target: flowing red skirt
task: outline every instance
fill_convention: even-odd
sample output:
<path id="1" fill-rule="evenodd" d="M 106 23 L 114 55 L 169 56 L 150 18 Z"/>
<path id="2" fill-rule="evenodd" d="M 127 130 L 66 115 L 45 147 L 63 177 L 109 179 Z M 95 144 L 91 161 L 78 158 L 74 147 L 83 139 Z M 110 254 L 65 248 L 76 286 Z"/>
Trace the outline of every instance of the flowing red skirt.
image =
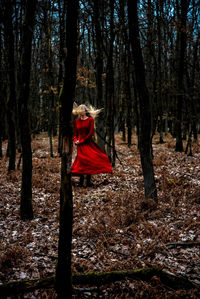
<path id="1" fill-rule="evenodd" d="M 96 174 L 105 173 L 112 173 L 112 167 L 108 157 L 102 149 L 92 140 L 89 141 L 89 142 L 78 145 L 77 146 L 77 154 L 75 159 L 72 165 L 71 171 L 72 175 Z"/>

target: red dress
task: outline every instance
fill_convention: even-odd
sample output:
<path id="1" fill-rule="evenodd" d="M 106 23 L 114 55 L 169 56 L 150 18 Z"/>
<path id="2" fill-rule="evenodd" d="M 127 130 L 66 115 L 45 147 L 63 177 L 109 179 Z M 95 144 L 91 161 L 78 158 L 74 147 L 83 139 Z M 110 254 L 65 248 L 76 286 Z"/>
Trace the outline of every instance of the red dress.
<path id="1" fill-rule="evenodd" d="M 108 157 L 102 149 L 93 141 L 92 137 L 94 134 L 94 119 L 91 117 L 86 118 L 88 119 L 83 120 L 79 118 L 75 120 L 74 125 L 74 143 L 79 139 L 79 143 L 77 146 L 77 154 L 74 161 L 72 165 L 71 171 L 72 175 L 96 174 L 105 173 L 112 173 L 112 167 Z"/>

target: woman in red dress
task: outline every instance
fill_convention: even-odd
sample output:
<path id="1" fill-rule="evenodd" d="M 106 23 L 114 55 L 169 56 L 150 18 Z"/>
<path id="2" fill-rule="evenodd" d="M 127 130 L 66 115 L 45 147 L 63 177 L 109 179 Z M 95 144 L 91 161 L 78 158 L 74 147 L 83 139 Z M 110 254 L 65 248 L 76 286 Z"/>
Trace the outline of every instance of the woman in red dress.
<path id="1" fill-rule="evenodd" d="M 81 116 L 75 120 L 74 125 L 74 142 L 77 147 L 77 154 L 74 161 L 72 165 L 71 171 L 72 175 L 80 175 L 80 179 L 79 186 L 82 187 L 84 182 L 84 175 L 86 175 L 87 182 L 87 186 L 92 186 L 91 181 L 91 175 L 103 173 L 112 173 L 112 167 L 108 157 L 102 149 L 93 141 L 94 129 L 94 118 L 90 115 L 97 115 L 101 110 L 89 110 L 86 105 L 81 105 L 74 109 L 73 108 L 73 113 Z"/>

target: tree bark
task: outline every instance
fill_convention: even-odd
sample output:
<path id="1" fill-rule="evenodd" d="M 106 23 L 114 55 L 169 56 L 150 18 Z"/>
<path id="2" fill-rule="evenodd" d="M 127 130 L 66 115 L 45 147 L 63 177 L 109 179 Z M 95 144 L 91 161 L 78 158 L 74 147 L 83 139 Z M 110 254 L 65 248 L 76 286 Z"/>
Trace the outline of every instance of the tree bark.
<path id="1" fill-rule="evenodd" d="M 52 53 L 51 38 L 51 20 L 52 16 L 50 14 L 48 17 L 48 28 L 46 32 L 46 37 L 48 45 L 48 52 L 47 65 L 48 69 L 47 76 L 47 81 L 49 93 L 48 96 L 49 96 L 48 113 L 48 132 L 49 138 L 50 152 L 50 156 L 53 157 L 54 156 L 53 151 L 53 137 L 56 130 L 55 131 L 56 123 L 56 115 L 55 110 L 56 112 L 55 103 L 55 99 L 54 76 L 53 57 Z"/>
<path id="2" fill-rule="evenodd" d="M 55 286 L 59 298 L 72 298 L 72 284 L 71 261 L 72 224 L 73 220 L 73 201 L 71 181 L 71 171 L 72 149 L 72 110 L 75 93 L 77 60 L 77 48 L 78 30 L 77 26 L 78 20 L 78 0 L 71 1 L 69 0 L 66 3 L 66 44 L 67 54 L 65 62 L 65 71 L 64 84 L 60 99 L 61 108 L 60 112 L 62 143 L 61 172 L 60 208 L 60 226 L 59 233 L 58 256 L 58 261 L 56 271 L 56 282 Z"/>
<path id="3" fill-rule="evenodd" d="M 64 52 L 65 37 L 64 32 L 64 15 L 65 7 L 62 7 L 61 5 L 61 1 L 59 0 L 58 3 L 59 22 L 59 35 L 60 39 L 59 50 L 59 63 L 58 82 L 58 95 L 59 93 L 59 96 L 62 89 L 63 83 L 64 69 L 63 71 Z M 60 131 L 61 127 L 59 124 L 58 141 L 58 152 L 60 155 L 61 157 L 62 151 L 62 142 L 61 129 Z M 59 115 L 59 123 L 61 123 L 60 116 L 60 112 Z"/>
<path id="4" fill-rule="evenodd" d="M 157 65 L 158 70 L 157 94 L 157 113 L 158 123 L 158 127 L 160 138 L 160 143 L 163 143 L 163 128 L 162 119 L 163 109 L 163 105 L 162 84 L 163 80 L 162 65 L 162 40 L 163 42 L 162 33 L 162 27 L 163 5 L 163 1 L 157 1 L 156 5 L 157 23 L 158 46 L 158 50 Z"/>
<path id="5" fill-rule="evenodd" d="M 152 155 L 151 132 L 151 110 L 148 90 L 146 84 L 145 77 L 145 73 L 143 60 L 142 53 L 140 45 L 139 28 L 138 22 L 137 3 L 138 1 L 131 2 L 131 0 L 128 0 L 128 16 L 129 22 L 130 40 L 132 48 L 132 52 L 134 63 L 135 74 L 136 82 L 136 87 L 138 92 L 140 113 L 140 121 L 139 144 L 139 148 L 142 167 L 144 180 L 145 198 L 157 198 L 157 193 L 155 181 L 154 176 L 154 172 L 152 160 Z"/>
<path id="6" fill-rule="evenodd" d="M 6 108 L 7 112 L 8 130 L 9 146 L 8 152 L 9 158 L 9 163 L 8 170 L 15 170 L 16 152 L 16 143 L 15 124 L 16 102 L 15 79 L 15 73 L 14 50 L 14 42 L 13 25 L 12 18 L 13 8 L 13 4 L 11 0 L 5 1 L 4 22 L 4 27 L 5 45 L 7 56 L 6 54 L 7 70 L 7 83 L 8 81 L 7 90 L 7 104 Z"/>
<path id="7" fill-rule="evenodd" d="M 94 17 L 95 33 L 96 53 L 95 61 L 96 73 L 96 81 L 97 89 L 96 100 L 96 104 L 98 108 L 102 108 L 104 106 L 103 97 L 103 84 L 102 80 L 103 68 L 103 63 L 102 34 L 100 16 L 101 13 L 100 6 L 101 1 L 97 0 L 93 0 L 94 12 Z M 97 119 L 97 131 L 99 134 L 97 137 L 97 141 L 102 150 L 105 150 L 105 142 L 104 137 L 105 133 L 104 126 L 104 117 L 102 116 Z"/>
<path id="8" fill-rule="evenodd" d="M 4 117 L 5 111 L 5 94 L 4 90 L 5 88 L 3 83 L 3 79 L 2 72 L 0 72 L 0 108 L 1 106 L 0 113 L 0 160 L 3 156 L 2 145 L 3 133 L 5 125 L 5 121 Z M 2 28 L 2 24 L 0 24 L 0 69 L 3 69 L 2 56 L 2 32 L 3 32 Z"/>
<path id="9" fill-rule="evenodd" d="M 116 156 L 115 147 L 114 126 L 114 114 L 115 110 L 114 103 L 114 79 L 113 58 L 113 45 L 115 36 L 114 31 L 114 0 L 110 0 L 109 2 L 110 14 L 110 33 L 109 44 L 108 49 L 109 47 L 108 53 L 106 71 L 106 110 L 108 111 L 107 116 L 108 136 L 108 140 L 107 153 L 113 167 L 114 165 L 115 167 L 115 162 Z"/>
<path id="10" fill-rule="evenodd" d="M 120 104 L 120 110 L 122 122 L 121 129 L 122 127 L 123 141 L 125 141 L 126 140 L 125 129 L 125 121 L 126 119 L 127 133 L 127 139 L 128 146 L 131 146 L 132 134 L 132 126 L 133 120 L 132 107 L 133 105 L 131 97 L 130 84 L 130 65 L 131 61 L 130 56 L 130 43 L 128 39 L 128 37 L 125 18 L 125 2 L 124 0 L 120 0 L 119 3 L 119 18 L 121 31 L 120 42 L 120 64 L 121 82 L 120 91 L 121 89 Z"/>
<path id="11" fill-rule="evenodd" d="M 183 82 L 185 66 L 185 61 L 186 41 L 187 37 L 186 32 L 187 10 L 188 11 L 189 0 L 181 0 L 181 12 L 179 17 L 179 5 L 177 4 L 178 15 L 178 19 L 177 44 L 177 68 L 176 77 L 177 85 L 176 106 L 176 151 L 181 152 L 183 151 L 182 134 L 182 116 L 183 102 L 185 98 L 184 93 L 184 86 Z"/>
<path id="12" fill-rule="evenodd" d="M 22 176 L 21 195 L 20 208 L 21 220 L 33 219 L 32 196 L 32 158 L 31 141 L 31 137 L 29 121 L 29 115 L 28 106 L 30 86 L 31 57 L 32 43 L 33 30 L 34 26 L 34 17 L 37 1 L 35 0 L 30 0 L 25 3 L 24 21 L 22 25 L 22 37 L 21 54 L 20 65 L 19 88 L 19 118 L 21 135 L 22 157 L 23 161 Z"/>

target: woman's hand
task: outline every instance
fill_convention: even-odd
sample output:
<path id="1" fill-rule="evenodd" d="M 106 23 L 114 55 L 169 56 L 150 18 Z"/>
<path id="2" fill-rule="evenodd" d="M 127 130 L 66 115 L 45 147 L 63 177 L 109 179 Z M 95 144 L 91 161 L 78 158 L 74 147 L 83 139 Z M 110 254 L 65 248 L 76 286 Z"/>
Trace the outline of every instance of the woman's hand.
<path id="1" fill-rule="evenodd" d="M 79 140 L 76 140 L 75 143 L 75 145 L 78 145 L 79 144 Z"/>

